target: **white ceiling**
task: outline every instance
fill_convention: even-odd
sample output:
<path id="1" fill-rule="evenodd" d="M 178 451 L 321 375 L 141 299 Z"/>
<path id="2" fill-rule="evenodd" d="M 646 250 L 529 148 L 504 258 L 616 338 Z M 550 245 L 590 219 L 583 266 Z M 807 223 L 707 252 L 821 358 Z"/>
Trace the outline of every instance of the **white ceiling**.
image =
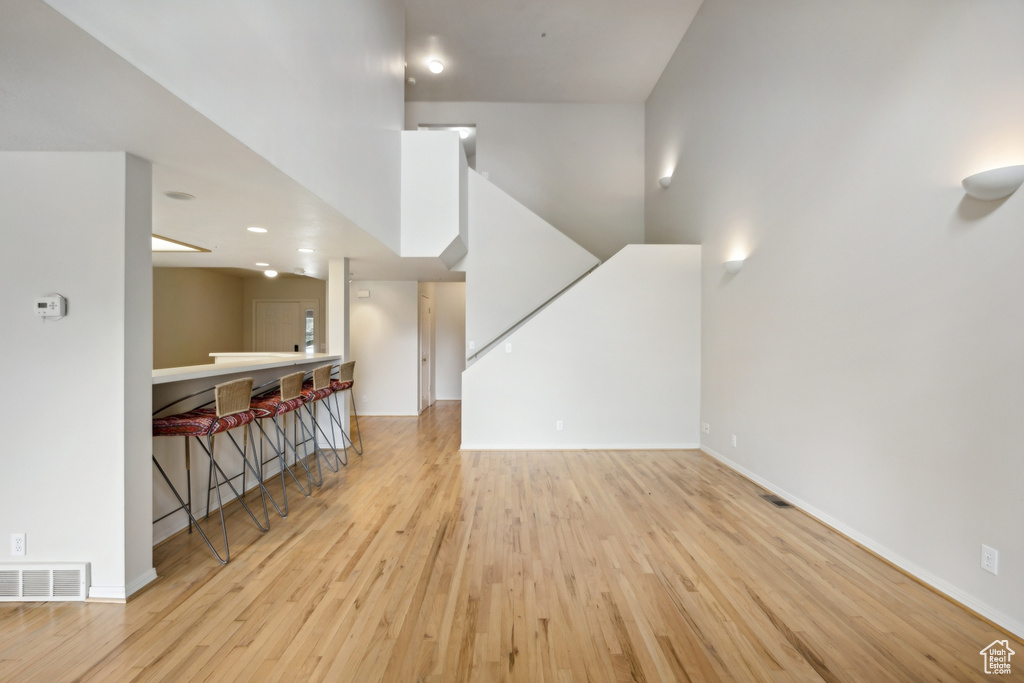
<path id="1" fill-rule="evenodd" d="M 0 0 L 0 150 L 127 151 L 153 162 L 153 230 L 158 234 L 212 250 L 205 254 L 154 254 L 154 265 L 254 269 L 256 262 L 267 262 L 281 273 L 298 270 L 326 280 L 328 258 L 349 256 L 354 277 L 370 279 L 461 280 L 465 274 L 448 272 L 438 259 L 401 259 L 342 215 L 39 0 Z M 417 75 L 417 85 L 406 89 L 408 99 L 487 101 L 644 102 L 702 0 L 577 0 L 496 2 L 492 0 L 407 0 L 407 41 L 409 72 Z M 424 57 L 439 56 L 448 66 L 438 77 L 426 71 Z M 193 193 L 198 199 L 187 202 L 168 199 L 164 191 Z M 244 230 L 253 224 L 270 230 L 259 236 Z M 295 250 L 302 245 L 315 245 L 316 254 L 301 254 Z"/>
<path id="2" fill-rule="evenodd" d="M 415 78 L 417 84 L 405 87 L 407 101 L 579 102 L 598 103 L 644 103 L 701 5 L 700 0 L 406 0 L 406 49 L 407 75 Z M 425 63 L 436 57 L 446 65 L 438 76 L 429 72 Z"/>
<path id="3" fill-rule="evenodd" d="M 314 277 L 326 280 L 328 258 L 348 255 L 353 276 L 366 279 L 442 281 L 464 279 L 464 273 L 451 273 L 436 259 L 401 259 L 342 215 L 39 0 L 0 0 L 0 151 L 128 151 L 153 163 L 153 232 L 212 250 L 204 254 L 154 253 L 155 266 L 226 267 L 259 270 L 254 263 L 267 262 L 280 273 L 300 269 Z M 184 191 L 198 198 L 187 202 L 166 198 L 164 191 Z M 245 230 L 252 225 L 268 228 L 269 232 L 258 236 Z M 316 245 L 315 254 L 299 254 L 298 246 Z"/>

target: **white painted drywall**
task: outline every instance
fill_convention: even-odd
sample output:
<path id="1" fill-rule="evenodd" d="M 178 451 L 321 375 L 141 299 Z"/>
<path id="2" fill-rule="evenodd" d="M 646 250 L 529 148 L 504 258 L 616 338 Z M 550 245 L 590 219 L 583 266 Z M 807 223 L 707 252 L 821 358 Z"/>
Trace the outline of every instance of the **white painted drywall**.
<path id="1" fill-rule="evenodd" d="M 10 391 L 0 392 L 0 414 L 17 417 L 18 428 L 8 428 L 0 470 L 5 492 L 0 498 L 0 539 L 16 531 L 27 532 L 26 557 L 9 558 L 7 545 L 2 552 L 5 558 L 36 562 L 90 562 L 92 597 L 122 598 L 152 575 L 151 551 L 150 424 L 152 339 L 152 301 L 150 253 L 149 164 L 122 153 L 34 153 L 0 152 L 0 221 L 6 241 L 0 275 L 0 316 L 4 320 L 3 375 Z M 34 314 L 34 297 L 59 292 L 68 300 L 68 315 L 62 320 L 44 322 Z M 46 396 L 45 400 L 26 405 L 29 396 Z M 62 393 L 89 400 L 60 399 Z"/>
<path id="2" fill-rule="evenodd" d="M 418 415 L 418 283 L 399 281 L 357 281 L 350 284 L 350 337 L 351 359 L 356 361 L 354 392 L 359 415 Z M 358 298 L 359 291 L 369 291 L 369 298 Z"/>
<path id="3" fill-rule="evenodd" d="M 467 356 L 473 355 L 598 263 L 596 258 L 472 169 L 469 173 L 469 206 L 471 250 L 458 266 L 466 271 L 467 293 L 466 312 Z"/>
<path id="4" fill-rule="evenodd" d="M 124 287 L 125 292 L 123 338 L 124 360 L 124 498 L 125 597 L 129 596 L 157 577 L 152 556 L 153 538 L 152 511 L 152 465 L 149 457 L 152 434 L 153 306 L 152 229 L 152 167 L 148 161 L 126 154 L 125 159 L 125 215 L 123 235 Z"/>
<path id="5" fill-rule="evenodd" d="M 467 160 L 458 133 L 451 131 L 402 131 L 401 253 L 402 257 L 421 257 L 440 258 L 449 269 L 467 253 L 468 233 Z"/>
<path id="6" fill-rule="evenodd" d="M 213 4 L 197 0 L 151 5 L 124 0 L 110 0 L 101 6 L 62 0 L 52 0 L 48 3 L 168 90 L 346 216 L 397 253 L 399 248 L 400 208 L 400 136 L 404 115 L 404 8 L 400 0 L 312 0 L 287 5 L 270 0 L 230 0 Z"/>
<path id="7" fill-rule="evenodd" d="M 460 400 L 462 396 L 462 373 L 466 365 L 465 309 L 466 303 L 466 283 L 434 283 L 436 314 L 435 350 L 436 394 L 437 400 Z"/>
<path id="8" fill-rule="evenodd" d="M 704 446 L 842 529 L 880 554 L 1011 630 L 1024 635 L 1023 457 L 1024 341 L 1024 192 L 991 204 L 965 198 L 959 180 L 977 171 L 1024 161 L 1024 4 L 991 0 L 968 3 L 869 0 L 843 4 L 798 0 L 770 5 L 752 0 L 706 0 L 647 103 L 647 234 L 649 241 L 704 241 L 703 418 L 712 425 Z M 1000 574 L 994 577 L 978 566 L 981 543 L 1000 551 Z M 734 251 L 751 253 L 741 273 L 727 277 L 720 266 Z M 674 165 L 674 182 L 666 192 L 656 187 L 657 178 Z"/>
<path id="9" fill-rule="evenodd" d="M 492 182 L 599 258 L 606 259 L 627 244 L 643 242 L 644 208 L 644 109 L 642 104 L 571 104 L 479 102 L 406 102 L 406 128 L 412 130 L 423 124 L 476 124 L 477 141 L 476 171 L 487 172 Z"/>
<path id="10" fill-rule="evenodd" d="M 465 371 L 463 377 L 462 448 L 469 449 L 688 448 L 699 444 L 700 371 L 701 247 L 673 245 L 629 245 L 562 296 Z M 563 431 L 556 431 L 557 420 L 563 420 Z"/>

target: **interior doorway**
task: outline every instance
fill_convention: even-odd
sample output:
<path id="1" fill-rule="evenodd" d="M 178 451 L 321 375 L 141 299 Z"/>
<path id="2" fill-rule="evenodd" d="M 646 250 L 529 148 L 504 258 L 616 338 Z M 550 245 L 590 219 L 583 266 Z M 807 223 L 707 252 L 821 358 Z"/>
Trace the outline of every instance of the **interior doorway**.
<path id="1" fill-rule="evenodd" d="M 419 365 L 419 412 L 421 413 L 435 402 L 435 390 L 433 385 L 434 369 L 434 307 L 431 297 L 425 292 L 421 291 L 419 298 Z"/>
<path id="2" fill-rule="evenodd" d="M 319 302 L 315 300 L 256 300 L 254 304 L 253 350 L 268 352 L 314 352 L 317 347 L 316 333 Z"/>

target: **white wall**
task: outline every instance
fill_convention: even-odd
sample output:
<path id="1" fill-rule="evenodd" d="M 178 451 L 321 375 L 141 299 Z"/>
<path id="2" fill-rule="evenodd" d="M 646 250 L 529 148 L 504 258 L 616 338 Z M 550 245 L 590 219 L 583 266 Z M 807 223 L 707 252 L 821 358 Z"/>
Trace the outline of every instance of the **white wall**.
<path id="1" fill-rule="evenodd" d="M 150 421 L 152 353 L 152 286 L 150 251 L 150 165 L 123 153 L 4 153 L 0 154 L 0 222 L 6 240 L 0 278 L 0 315 L 4 321 L 3 374 L 8 391 L 0 392 L 0 413 L 16 418 L 17 428 L 7 428 L 0 470 L 5 492 L 0 498 L 0 539 L 15 531 L 27 532 L 27 555 L 10 558 L 8 546 L 2 551 L 5 561 L 91 563 L 92 597 L 121 598 L 154 577 L 151 554 Z M 68 298 L 68 316 L 62 320 L 44 322 L 33 314 L 33 298 L 56 292 Z M 47 409 L 55 401 L 61 410 Z"/>
<path id="2" fill-rule="evenodd" d="M 404 131 L 402 135 L 401 252 L 402 257 L 424 257 L 439 258 L 449 269 L 468 252 L 468 221 L 467 160 L 458 133 L 451 131 Z"/>
<path id="3" fill-rule="evenodd" d="M 702 414 L 712 427 L 704 446 L 889 559 L 1017 633 L 1024 634 L 1024 498 L 1021 494 L 1024 390 L 1024 268 L 1024 192 L 992 204 L 965 198 L 958 181 L 971 173 L 1024 160 L 1024 4 L 994 0 L 962 3 L 868 0 L 847 4 L 794 0 L 770 5 L 752 0 L 706 0 L 647 104 L 647 237 L 649 241 L 704 241 Z M 978 566 L 981 543 L 1000 551 L 1000 575 L 992 576 Z M 720 265 L 736 251 L 751 253 L 744 270 L 726 277 Z M 674 182 L 667 192 L 656 187 L 657 178 L 674 165 Z"/>
<path id="4" fill-rule="evenodd" d="M 436 319 L 435 351 L 436 393 L 437 400 L 462 400 L 462 373 L 466 365 L 466 343 L 465 328 L 466 284 L 457 282 L 434 283 Z"/>
<path id="5" fill-rule="evenodd" d="M 487 172 L 492 182 L 599 258 L 606 259 L 625 245 L 643 242 L 644 208 L 644 108 L 642 104 L 575 104 L 470 102 L 406 102 L 405 127 L 411 131 L 421 124 L 476 124 L 477 142 L 476 171 Z"/>
<path id="6" fill-rule="evenodd" d="M 474 355 L 598 263 L 597 259 L 472 169 L 469 174 L 470 252 L 458 266 L 466 271 L 467 292 L 466 311 L 467 355 Z"/>
<path id="7" fill-rule="evenodd" d="M 354 393 L 360 415 L 418 415 L 418 283 L 394 281 L 356 281 L 350 284 L 350 360 L 356 361 Z M 360 290 L 370 291 L 370 298 L 357 298 Z"/>
<path id="8" fill-rule="evenodd" d="M 540 448 L 545 449 L 611 448 L 693 448 L 699 443 L 701 266 L 700 246 L 634 245 L 625 248 L 506 339 L 513 351 L 507 354 L 502 344 L 481 358 L 463 373 L 462 447 L 466 449 Z M 556 420 L 563 420 L 563 431 L 556 431 Z"/>
<path id="9" fill-rule="evenodd" d="M 399 248 L 400 138 L 404 113 L 404 8 L 400 0 L 316 0 L 287 4 L 266 0 L 230 0 L 213 4 L 197 0 L 151 5 L 125 0 L 110 0 L 101 6 L 64 0 L 52 0 L 48 3 L 142 71 L 396 252 Z"/>

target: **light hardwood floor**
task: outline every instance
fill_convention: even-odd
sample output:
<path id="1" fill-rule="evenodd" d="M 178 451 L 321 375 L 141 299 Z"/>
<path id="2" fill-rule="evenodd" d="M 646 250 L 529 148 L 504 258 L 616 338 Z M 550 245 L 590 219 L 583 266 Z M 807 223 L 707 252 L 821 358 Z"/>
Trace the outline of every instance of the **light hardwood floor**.
<path id="1" fill-rule="evenodd" d="M 0 681 L 258 680 L 397 681 L 983 681 L 981 649 L 1004 634 L 796 510 L 779 510 L 762 500 L 759 488 L 699 452 L 459 452 L 459 403 L 439 403 L 419 418 L 362 418 L 366 451 L 306 500 L 293 488 L 289 518 L 273 517 L 271 531 L 263 536 L 232 505 L 232 562 L 218 566 L 196 535 L 179 534 L 154 550 L 159 580 L 126 604 L 0 604 Z M 1024 644 L 1009 639 L 1020 660 L 1016 670 L 1024 674 Z"/>

